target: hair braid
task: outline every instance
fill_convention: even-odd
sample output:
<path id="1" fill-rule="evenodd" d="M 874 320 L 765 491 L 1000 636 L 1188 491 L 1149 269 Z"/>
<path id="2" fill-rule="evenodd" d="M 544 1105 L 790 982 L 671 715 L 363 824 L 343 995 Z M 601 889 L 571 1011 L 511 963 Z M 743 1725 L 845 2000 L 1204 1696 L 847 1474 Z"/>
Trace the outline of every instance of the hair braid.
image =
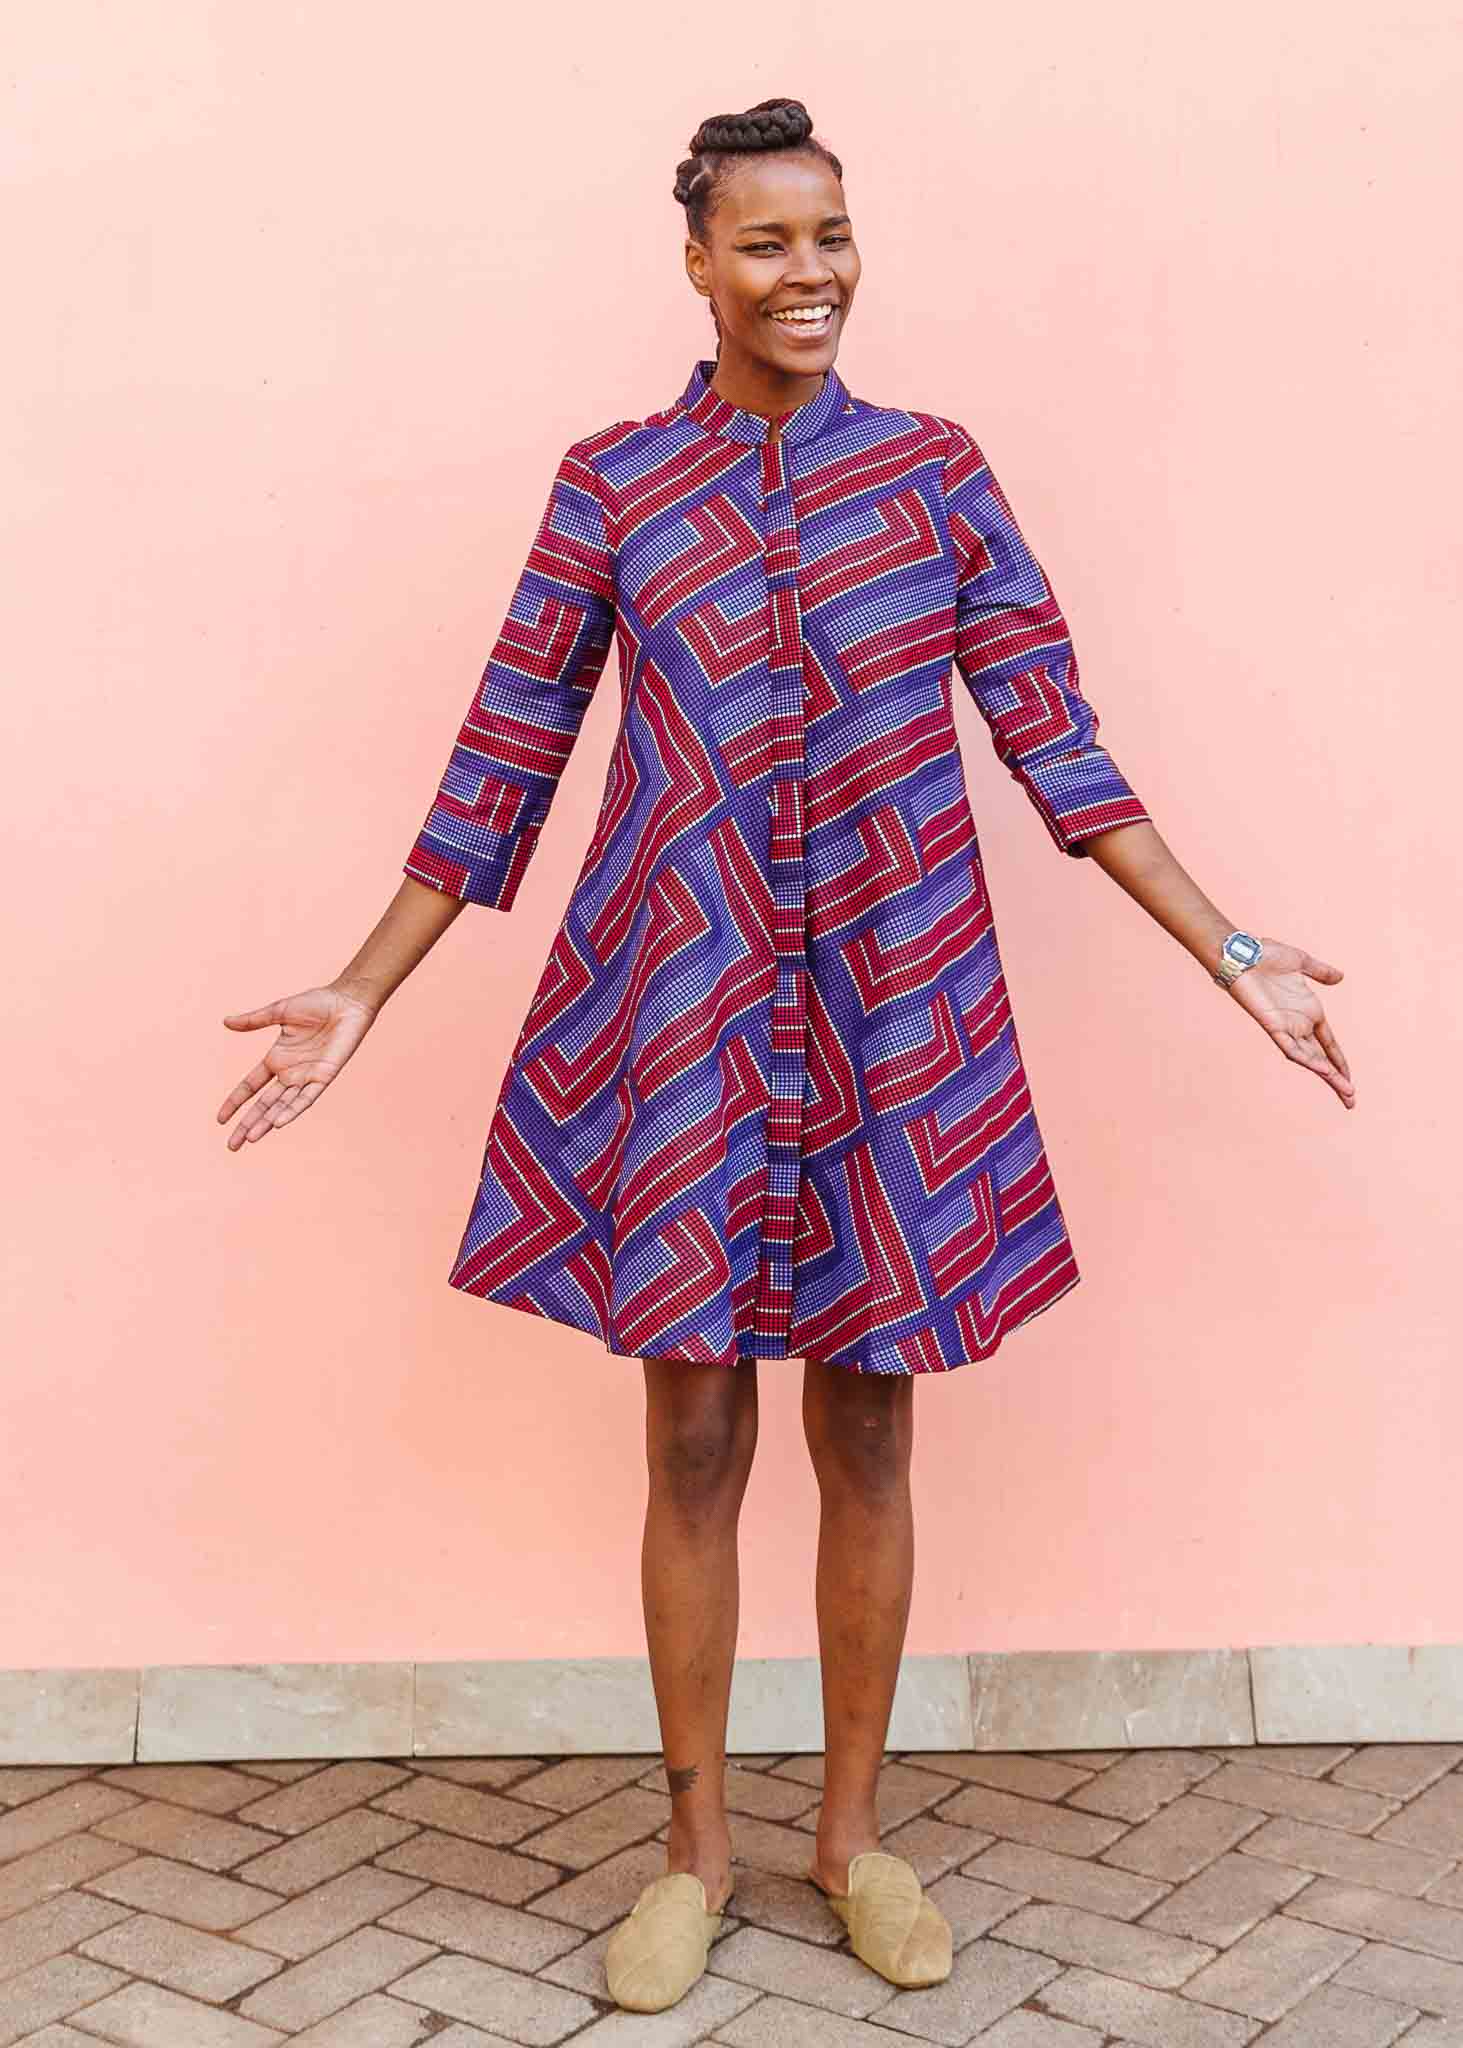
<path id="1" fill-rule="evenodd" d="M 695 239 L 702 240 L 721 187 L 736 158 L 773 151 L 804 150 L 821 156 L 841 181 L 843 173 L 839 159 L 813 133 L 813 123 L 805 105 L 797 99 L 772 98 L 738 114 L 715 115 L 702 122 L 688 144 L 690 154 L 678 164 L 672 196 L 686 208 L 688 231 Z"/>

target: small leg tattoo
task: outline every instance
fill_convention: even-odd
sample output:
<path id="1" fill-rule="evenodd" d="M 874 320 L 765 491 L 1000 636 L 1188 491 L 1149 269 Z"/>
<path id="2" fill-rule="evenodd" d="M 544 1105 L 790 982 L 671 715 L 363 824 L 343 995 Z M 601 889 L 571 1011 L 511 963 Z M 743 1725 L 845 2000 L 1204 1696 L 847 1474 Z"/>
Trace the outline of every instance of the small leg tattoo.
<path id="1" fill-rule="evenodd" d="M 700 1775 L 700 1767 L 694 1764 L 686 1767 L 676 1768 L 665 1766 L 670 1792 L 674 1795 L 687 1791 L 696 1783 Z"/>

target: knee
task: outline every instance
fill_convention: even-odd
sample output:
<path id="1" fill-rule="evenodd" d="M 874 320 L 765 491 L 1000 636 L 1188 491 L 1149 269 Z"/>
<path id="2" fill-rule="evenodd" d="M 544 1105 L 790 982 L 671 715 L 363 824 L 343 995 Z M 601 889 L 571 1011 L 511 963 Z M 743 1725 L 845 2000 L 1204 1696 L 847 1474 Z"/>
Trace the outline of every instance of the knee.
<path id="1" fill-rule="evenodd" d="M 864 1497 L 879 1498 L 892 1494 L 908 1483 L 910 1464 L 910 1433 L 902 1405 L 894 1401 L 878 1401 L 825 1413 L 807 1435 L 816 1476 L 821 1488 L 837 1487 Z"/>
<path id="2" fill-rule="evenodd" d="M 660 1486 L 685 1513 L 694 1514 L 710 1511 L 741 1491 L 749 1474 L 756 1428 L 725 1403 L 679 1404 L 653 1424 L 649 1434 L 651 1482 Z"/>

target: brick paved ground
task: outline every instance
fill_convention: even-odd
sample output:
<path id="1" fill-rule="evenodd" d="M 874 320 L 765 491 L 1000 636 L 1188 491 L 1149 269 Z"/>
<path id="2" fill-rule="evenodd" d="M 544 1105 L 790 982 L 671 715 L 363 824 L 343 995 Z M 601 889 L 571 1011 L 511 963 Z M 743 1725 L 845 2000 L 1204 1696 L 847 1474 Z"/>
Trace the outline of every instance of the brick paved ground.
<path id="1" fill-rule="evenodd" d="M 98 2040 L 144 2048 L 398 2048 L 579 2040 L 673 2048 L 707 2039 L 739 2048 L 895 2048 L 902 2039 L 993 2048 L 1377 2048 L 1463 2048 L 1463 1744 L 890 1755 L 881 1782 L 883 1845 L 911 1859 L 954 1926 L 957 1959 L 945 1985 L 900 1993 L 859 1963 L 827 1906 L 803 1878 L 816 1819 L 821 1757 L 740 1757 L 729 1770 L 737 1896 L 704 1978 L 675 2009 L 653 2018 L 618 2013 L 606 1998 L 602 1956 L 611 1929 L 663 1863 L 668 1801 L 660 1760 L 641 1756 L 0 1769 L 0 2048 L 94 2048 Z"/>

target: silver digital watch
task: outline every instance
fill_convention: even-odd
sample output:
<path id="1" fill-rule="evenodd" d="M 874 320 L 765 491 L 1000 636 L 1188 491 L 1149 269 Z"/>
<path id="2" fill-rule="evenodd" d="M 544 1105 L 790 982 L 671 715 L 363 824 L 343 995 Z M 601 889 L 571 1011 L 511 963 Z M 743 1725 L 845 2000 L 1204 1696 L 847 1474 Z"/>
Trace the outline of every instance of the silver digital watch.
<path id="1" fill-rule="evenodd" d="M 1213 975 L 1214 981 L 1226 989 L 1230 988 L 1239 974 L 1257 963 L 1263 956 L 1262 941 L 1254 935 L 1236 929 L 1223 940 L 1220 950 L 1220 965 Z"/>

